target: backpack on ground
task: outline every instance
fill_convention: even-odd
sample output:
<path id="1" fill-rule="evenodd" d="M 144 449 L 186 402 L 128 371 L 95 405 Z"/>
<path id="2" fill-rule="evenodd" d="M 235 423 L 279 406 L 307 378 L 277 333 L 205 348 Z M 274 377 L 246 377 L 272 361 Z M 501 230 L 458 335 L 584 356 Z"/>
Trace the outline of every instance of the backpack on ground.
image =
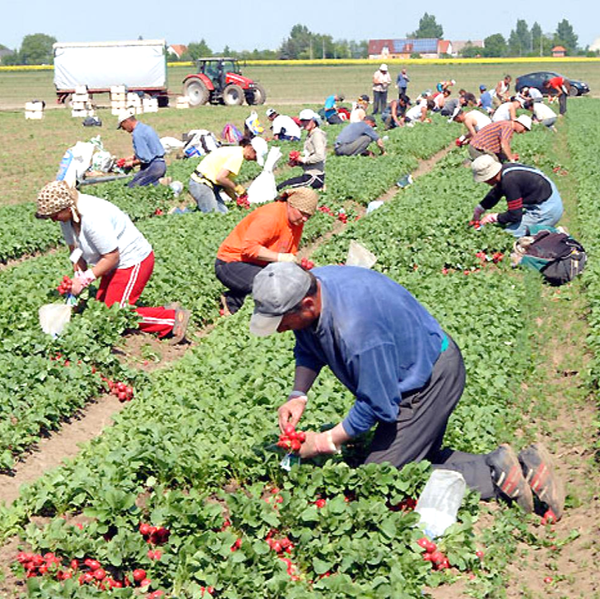
<path id="1" fill-rule="evenodd" d="M 580 243 L 568 234 L 553 227 L 547 226 L 534 226 L 529 228 L 530 235 L 520 238 L 515 242 L 511 256 L 513 266 L 520 265 L 537 270 L 541 273 L 548 283 L 555 286 L 559 286 L 574 279 L 576 275 L 583 271 L 587 258 L 586 252 Z"/>
<path id="2" fill-rule="evenodd" d="M 227 123 L 224 127 L 221 134 L 221 139 L 227 143 L 232 144 L 236 144 L 240 142 L 243 137 L 243 135 L 237 127 L 231 123 Z"/>
<path id="3" fill-rule="evenodd" d="M 194 156 L 204 156 L 216 149 L 221 145 L 213 133 L 207 130 L 202 129 L 200 130 L 190 130 L 185 136 L 187 141 L 183 149 L 184 155 L 187 159 Z"/>

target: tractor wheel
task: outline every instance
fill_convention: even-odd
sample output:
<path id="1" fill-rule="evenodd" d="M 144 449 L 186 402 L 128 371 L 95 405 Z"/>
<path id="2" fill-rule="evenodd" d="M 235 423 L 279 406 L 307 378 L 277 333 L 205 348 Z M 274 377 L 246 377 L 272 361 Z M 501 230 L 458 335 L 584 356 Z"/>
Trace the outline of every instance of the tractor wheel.
<path id="1" fill-rule="evenodd" d="M 262 85 L 255 83 L 254 89 L 247 91 L 246 96 L 247 103 L 250 105 L 263 105 L 266 101 L 266 91 Z"/>
<path id="2" fill-rule="evenodd" d="M 242 105 L 244 100 L 244 94 L 243 89 L 239 86 L 235 84 L 229 84 L 224 88 L 223 93 L 223 101 L 225 105 L 230 106 Z"/>
<path id="3" fill-rule="evenodd" d="M 189 103 L 191 107 L 195 107 L 203 105 L 207 103 L 209 99 L 209 91 L 204 83 L 198 79 L 190 79 L 184 83 L 183 94 L 189 98 Z"/>

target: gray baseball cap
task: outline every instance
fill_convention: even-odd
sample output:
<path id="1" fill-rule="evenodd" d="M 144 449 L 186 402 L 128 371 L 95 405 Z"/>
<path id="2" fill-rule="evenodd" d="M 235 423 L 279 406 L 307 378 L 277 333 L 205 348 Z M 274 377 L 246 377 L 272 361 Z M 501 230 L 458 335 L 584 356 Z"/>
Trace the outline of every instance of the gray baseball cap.
<path id="1" fill-rule="evenodd" d="M 250 321 L 250 333 L 259 336 L 267 336 L 275 333 L 284 315 L 300 303 L 305 296 L 311 285 L 311 279 L 308 273 L 298 265 L 290 262 L 276 262 L 270 264 L 257 274 L 254 280 L 252 293 L 255 304 L 255 308 Z"/>

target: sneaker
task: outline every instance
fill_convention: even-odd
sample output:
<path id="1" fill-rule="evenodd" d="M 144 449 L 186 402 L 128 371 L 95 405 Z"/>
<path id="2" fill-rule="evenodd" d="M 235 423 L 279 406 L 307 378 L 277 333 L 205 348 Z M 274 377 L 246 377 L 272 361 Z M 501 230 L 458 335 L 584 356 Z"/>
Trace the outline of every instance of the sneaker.
<path id="1" fill-rule="evenodd" d="M 170 185 L 173 180 L 172 177 L 168 176 L 165 176 L 160 178 L 159 179 L 158 181 L 161 185 L 166 186 Z"/>
<path id="2" fill-rule="evenodd" d="M 528 484 L 524 477 L 520 463 L 512 448 L 509 444 L 501 444 L 499 448 L 488 456 L 487 463 L 491 470 L 493 481 L 503 495 L 516 502 L 527 513 L 533 512 L 533 496 Z"/>
<path id="3" fill-rule="evenodd" d="M 550 454 L 543 444 L 539 443 L 530 446 L 524 449 L 519 453 L 519 457 L 526 480 L 529 485 L 538 498 L 547 505 L 554 513 L 557 519 L 560 519 L 564 510 L 564 500 L 565 496 L 562 481 L 555 475 L 555 469 L 553 460 Z"/>
<path id="4" fill-rule="evenodd" d="M 170 342 L 171 345 L 175 345 L 179 343 L 184 340 L 185 336 L 191 313 L 189 310 L 184 310 L 178 307 L 175 312 L 175 323 L 173 328 L 172 335 Z"/>

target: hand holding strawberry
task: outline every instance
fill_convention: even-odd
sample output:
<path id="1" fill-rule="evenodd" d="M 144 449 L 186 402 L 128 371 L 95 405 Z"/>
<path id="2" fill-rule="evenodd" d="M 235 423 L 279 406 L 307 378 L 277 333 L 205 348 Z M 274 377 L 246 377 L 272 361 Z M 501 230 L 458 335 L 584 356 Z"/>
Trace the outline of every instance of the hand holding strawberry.
<path id="1" fill-rule="evenodd" d="M 70 294 L 72 289 L 73 281 L 66 274 L 60 284 L 59 284 L 57 288 L 58 292 L 62 295 Z"/>
<path id="2" fill-rule="evenodd" d="M 290 151 L 289 156 L 288 164 L 291 166 L 295 166 L 299 164 L 301 162 L 300 157 L 300 152 L 296 150 L 292 150 L 294 151 Z"/>
<path id="3" fill-rule="evenodd" d="M 285 432 L 287 426 L 292 425 L 295 429 L 306 407 L 307 400 L 306 396 L 298 396 L 296 397 L 292 397 L 278 409 L 278 421 L 281 432 Z"/>

